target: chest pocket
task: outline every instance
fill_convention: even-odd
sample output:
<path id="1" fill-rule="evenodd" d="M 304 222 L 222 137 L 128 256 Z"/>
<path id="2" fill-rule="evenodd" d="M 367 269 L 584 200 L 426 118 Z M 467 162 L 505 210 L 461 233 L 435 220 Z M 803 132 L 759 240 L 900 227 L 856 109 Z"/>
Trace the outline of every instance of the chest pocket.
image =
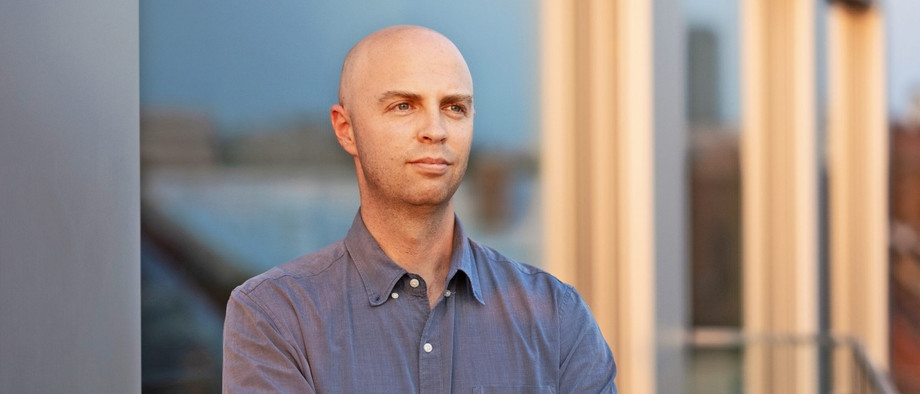
<path id="1" fill-rule="evenodd" d="M 554 388 L 550 386 L 513 386 L 510 385 L 506 386 L 479 386 L 473 387 L 473 394 L 555 394 Z"/>

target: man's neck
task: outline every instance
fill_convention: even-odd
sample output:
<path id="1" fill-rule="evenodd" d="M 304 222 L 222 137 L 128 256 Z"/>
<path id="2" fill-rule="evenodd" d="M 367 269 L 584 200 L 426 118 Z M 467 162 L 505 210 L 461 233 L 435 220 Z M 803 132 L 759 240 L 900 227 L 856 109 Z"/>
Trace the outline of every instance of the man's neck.
<path id="1" fill-rule="evenodd" d="M 427 287 L 430 307 L 434 306 L 444 289 L 453 247 L 453 234 L 455 222 L 452 201 L 437 207 L 408 207 L 400 209 L 384 209 L 362 201 L 361 214 L 365 225 L 387 256 L 409 272 L 420 275 L 424 280 Z"/>

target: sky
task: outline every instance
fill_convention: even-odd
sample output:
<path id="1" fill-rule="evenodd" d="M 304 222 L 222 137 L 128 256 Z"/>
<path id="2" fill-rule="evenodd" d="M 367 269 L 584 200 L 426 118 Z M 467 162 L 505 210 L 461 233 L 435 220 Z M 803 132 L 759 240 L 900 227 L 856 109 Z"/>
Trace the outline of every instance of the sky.
<path id="1" fill-rule="evenodd" d="M 891 115 L 897 117 L 904 116 L 914 95 L 920 94 L 920 0 L 886 0 L 884 4 L 888 38 L 887 56 L 889 75 L 889 107 Z"/>
<path id="2" fill-rule="evenodd" d="M 535 151 L 539 143 L 539 2 L 529 0 L 441 2 L 340 0 L 335 2 L 283 0 L 256 3 L 240 0 L 141 0 L 140 5 L 141 104 L 145 108 L 186 108 L 212 116 L 221 134 L 232 135 L 275 127 L 280 123 L 311 119 L 323 127 L 328 124 L 328 109 L 335 101 L 340 64 L 347 50 L 364 35 L 387 25 L 404 23 L 424 25 L 439 30 L 454 41 L 466 57 L 474 77 L 477 112 L 475 143 L 486 148 Z M 892 117 L 903 116 L 914 93 L 920 86 L 920 0 L 884 0 L 882 4 L 886 20 L 888 73 L 888 109 Z M 720 115 L 728 123 L 738 123 L 739 106 L 738 0 L 685 0 L 686 23 L 711 27 L 719 37 Z"/>
<path id="3" fill-rule="evenodd" d="M 477 145 L 497 148 L 536 149 L 538 134 L 535 109 L 538 104 L 537 48 L 539 43 L 537 27 L 537 2 L 526 0 L 501 1 L 469 0 L 458 2 L 423 2 L 400 0 L 384 2 L 351 0 L 335 1 L 304 1 L 284 0 L 265 2 L 234 0 L 141 0 L 140 7 L 141 104 L 145 108 L 186 108 L 209 115 L 215 120 L 220 133 L 232 134 L 304 119 L 314 119 L 324 127 L 328 124 L 328 108 L 337 101 L 338 78 L 342 60 L 351 46 L 368 33 L 392 24 L 418 24 L 434 28 L 452 39 L 464 55 L 473 73 L 477 112 L 475 123 Z"/>

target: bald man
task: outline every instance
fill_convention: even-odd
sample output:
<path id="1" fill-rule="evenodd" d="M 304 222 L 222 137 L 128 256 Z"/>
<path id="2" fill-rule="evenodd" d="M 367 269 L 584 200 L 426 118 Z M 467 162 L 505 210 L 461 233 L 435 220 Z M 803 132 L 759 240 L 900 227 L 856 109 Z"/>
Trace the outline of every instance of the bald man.
<path id="1" fill-rule="evenodd" d="M 361 205 L 344 240 L 254 277 L 235 289 L 228 304 L 224 330 L 224 392 L 358 393 L 616 393 L 614 358 L 587 306 L 575 290 L 542 270 L 514 261 L 468 238 L 454 212 L 452 197 L 465 173 L 473 134 L 474 104 L 472 79 L 463 56 L 450 40 L 433 30 L 415 26 L 395 26 L 375 32 L 357 43 L 345 57 L 339 89 L 339 102 L 330 109 L 331 122 L 340 146 L 354 158 Z"/>

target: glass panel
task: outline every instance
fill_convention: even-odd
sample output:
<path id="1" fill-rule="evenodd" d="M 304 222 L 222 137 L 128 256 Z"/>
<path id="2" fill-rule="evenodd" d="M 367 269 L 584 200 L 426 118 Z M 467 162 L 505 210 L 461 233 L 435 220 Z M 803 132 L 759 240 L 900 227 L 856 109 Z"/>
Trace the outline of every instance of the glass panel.
<path id="1" fill-rule="evenodd" d="M 691 321 L 693 326 L 739 326 L 741 318 L 741 252 L 739 130 L 740 103 L 738 2 L 734 0 L 689 0 L 685 3 L 687 18 L 686 46 L 687 50 L 687 117 L 690 134 L 691 270 L 692 286 Z"/>
<path id="2" fill-rule="evenodd" d="M 221 328 L 228 293 L 242 281 L 273 266 L 318 249 L 344 236 L 359 205 L 352 159 L 338 146 L 329 124 L 328 108 L 337 101 L 338 74 L 346 51 L 363 36 L 383 26 L 402 23 L 427 25 L 451 37 L 467 58 L 476 86 L 476 135 L 466 180 L 454 198 L 456 209 L 471 236 L 520 261 L 540 265 L 537 166 L 537 46 L 537 3 L 477 1 L 447 3 L 401 0 L 386 2 L 345 1 L 341 2 L 140 1 L 143 295 L 142 316 L 143 387 L 145 392 L 215 392 L 220 390 Z"/>

